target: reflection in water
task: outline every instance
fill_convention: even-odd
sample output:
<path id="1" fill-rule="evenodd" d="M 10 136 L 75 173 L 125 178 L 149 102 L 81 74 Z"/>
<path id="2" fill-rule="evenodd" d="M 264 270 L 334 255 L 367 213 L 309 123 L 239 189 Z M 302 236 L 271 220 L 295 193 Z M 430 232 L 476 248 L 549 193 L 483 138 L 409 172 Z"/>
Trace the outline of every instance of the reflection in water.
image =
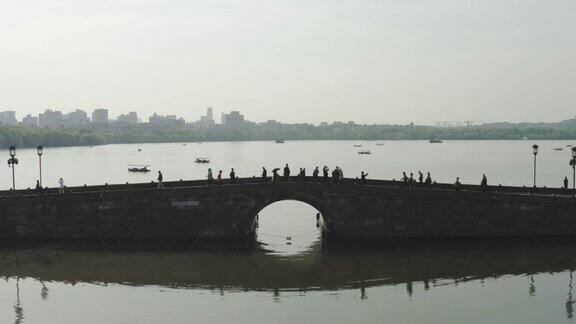
<path id="1" fill-rule="evenodd" d="M 530 277 L 529 295 L 529 296 L 534 297 L 536 293 L 535 281 L 534 280 L 534 276 L 533 273 Z"/>
<path id="2" fill-rule="evenodd" d="M 97 246 L 87 245 L 63 246 L 37 249 L 32 246 L 0 250 L 6 261 L 0 264 L 0 277 L 28 277 L 40 280 L 42 287 L 41 295 L 44 300 L 48 297 L 48 289 L 44 283 L 49 281 L 103 283 L 115 283 L 133 285 L 152 285 L 181 288 L 207 288 L 211 289 L 260 291 L 303 290 L 334 290 L 396 284 L 405 284 L 407 295 L 414 295 L 413 282 L 422 282 L 426 290 L 451 282 L 455 285 L 461 282 L 512 275 L 530 274 L 529 295 L 534 296 L 536 291 L 534 277 L 535 273 L 568 271 L 576 268 L 576 261 L 572 256 L 576 243 L 555 241 L 533 242 L 476 241 L 468 242 L 403 243 L 385 242 L 360 244 L 356 243 L 327 243 L 325 247 L 318 240 L 309 251 L 294 255 L 276 255 L 260 249 L 235 249 L 225 246 L 186 247 L 182 246 L 154 246 L 146 247 L 131 245 Z"/>
<path id="3" fill-rule="evenodd" d="M 14 305 L 15 317 L 15 324 L 19 324 L 23 323 L 24 315 L 24 313 L 22 305 L 20 299 L 20 289 L 19 284 L 20 282 L 20 278 L 17 278 L 16 285 L 16 301 Z"/>
<path id="4" fill-rule="evenodd" d="M 444 286 L 462 286 L 471 281 L 491 281 L 503 277 L 530 275 L 528 295 L 536 298 L 535 274 L 569 272 L 568 295 L 560 292 L 567 319 L 574 319 L 574 306 L 572 273 L 576 268 L 576 260 L 572 257 L 576 242 L 553 240 L 539 241 L 455 241 L 422 242 L 380 242 L 359 244 L 327 242 L 324 246 L 318 240 L 309 251 L 293 255 L 277 255 L 258 248 L 237 249 L 226 246 L 147 246 L 125 245 L 103 246 L 83 245 L 42 247 L 28 246 L 7 247 L 0 250 L 0 255 L 4 261 L 0 263 L 0 278 L 16 278 L 15 323 L 23 323 L 24 312 L 20 294 L 20 278 L 30 278 L 40 282 L 40 299 L 47 302 L 49 291 L 45 283 L 52 282 L 72 283 L 113 284 L 125 286 L 154 286 L 181 289 L 212 290 L 224 298 L 226 292 L 268 292 L 273 302 L 280 303 L 288 297 L 306 296 L 309 291 L 358 292 L 361 300 L 367 302 L 373 293 L 368 288 L 405 285 L 405 294 L 410 300 L 417 299 L 415 284 L 421 283 L 426 294 Z"/>
<path id="5" fill-rule="evenodd" d="M 46 287 L 44 282 L 42 281 L 40 281 L 41 285 L 42 285 L 41 292 L 41 299 L 45 301 L 48 299 L 48 295 L 49 289 Z"/>
<path id="6" fill-rule="evenodd" d="M 572 293 L 573 285 L 572 286 L 573 280 L 573 273 L 571 270 L 570 273 L 569 278 L 570 276 L 569 285 L 569 289 L 568 296 L 565 307 L 566 307 L 567 318 L 571 320 L 573 319 L 573 306 L 574 302 Z"/>

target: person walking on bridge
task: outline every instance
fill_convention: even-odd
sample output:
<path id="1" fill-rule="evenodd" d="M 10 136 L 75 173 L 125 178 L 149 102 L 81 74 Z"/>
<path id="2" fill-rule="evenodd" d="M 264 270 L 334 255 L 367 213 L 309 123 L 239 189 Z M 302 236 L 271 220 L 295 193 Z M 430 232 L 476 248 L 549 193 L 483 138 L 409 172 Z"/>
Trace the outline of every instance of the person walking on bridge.
<path id="1" fill-rule="evenodd" d="M 219 172 L 217 176 L 217 184 L 222 184 L 222 170 L 219 170 Z"/>
<path id="2" fill-rule="evenodd" d="M 283 171 L 283 175 L 285 179 L 286 182 L 289 182 L 290 173 L 290 169 L 287 163 L 286 164 Z"/>
<path id="3" fill-rule="evenodd" d="M 342 169 L 339 167 L 337 167 L 338 173 L 338 183 L 343 183 L 343 180 L 344 178 Z"/>
<path id="4" fill-rule="evenodd" d="M 64 187 L 65 189 L 63 178 L 59 178 L 58 185 L 59 183 L 59 193 L 62 194 L 64 193 Z"/>
<path id="5" fill-rule="evenodd" d="M 368 175 L 369 174 L 363 171 L 361 171 L 361 183 L 363 186 L 366 182 L 366 178 Z"/>
<path id="6" fill-rule="evenodd" d="M 323 168 L 323 177 L 325 182 L 328 182 L 329 174 L 329 168 L 325 165 Z"/>
<path id="7" fill-rule="evenodd" d="M 454 185 L 454 189 L 455 191 L 459 191 L 460 190 L 462 185 L 460 181 L 460 179 L 461 178 L 457 177 L 455 182 Z"/>
<path id="8" fill-rule="evenodd" d="M 564 189 L 568 189 L 569 183 L 568 179 L 566 176 L 563 181 L 563 187 Z"/>
<path id="9" fill-rule="evenodd" d="M 210 185 L 212 185 L 214 182 L 214 180 L 211 168 L 208 168 L 207 180 L 207 184 Z"/>
<path id="10" fill-rule="evenodd" d="M 487 178 L 485 174 L 484 173 L 481 181 L 481 185 L 480 186 L 482 191 L 487 191 L 488 187 L 487 180 Z"/>
<path id="11" fill-rule="evenodd" d="M 35 190 L 38 195 L 41 192 L 42 188 L 40 184 L 39 180 L 37 180 Z"/>
<path id="12" fill-rule="evenodd" d="M 319 175 L 319 169 L 317 165 L 313 171 L 313 176 L 314 180 L 317 180 Z"/>
<path id="13" fill-rule="evenodd" d="M 424 180 L 423 174 L 420 170 L 419 172 L 418 170 L 419 176 L 418 180 L 420 184 L 423 184 Z"/>
<path id="14" fill-rule="evenodd" d="M 408 176 L 407 176 L 406 172 L 401 173 L 403 174 L 402 177 L 402 181 L 405 183 L 403 184 L 408 184 L 409 180 Z"/>
<path id="15" fill-rule="evenodd" d="M 430 172 L 427 172 L 427 176 L 425 180 L 425 184 L 428 188 L 429 187 L 432 185 L 432 181 L 431 177 Z"/>
<path id="16" fill-rule="evenodd" d="M 278 181 L 279 177 L 278 170 L 279 172 L 280 168 L 274 168 L 272 171 L 273 175 L 272 177 L 272 181 L 273 183 Z"/>
<path id="17" fill-rule="evenodd" d="M 332 177 L 333 183 L 337 183 L 338 181 L 339 174 L 338 167 L 337 165 L 336 167 L 332 172 Z"/>
<path id="18" fill-rule="evenodd" d="M 265 167 L 262 167 L 262 178 L 264 182 L 267 182 L 267 171 Z"/>
<path id="19" fill-rule="evenodd" d="M 300 182 L 304 182 L 305 178 L 305 168 L 300 168 L 300 171 L 298 175 L 299 181 Z"/>
<path id="20" fill-rule="evenodd" d="M 230 178 L 230 182 L 231 184 L 235 184 L 236 182 L 236 175 L 234 169 L 235 168 L 232 168 L 230 174 L 229 173 Z"/>
<path id="21" fill-rule="evenodd" d="M 161 172 L 162 171 L 158 171 L 158 175 L 157 179 L 158 183 L 157 185 L 157 189 L 161 189 L 164 188 L 163 183 L 163 176 Z"/>

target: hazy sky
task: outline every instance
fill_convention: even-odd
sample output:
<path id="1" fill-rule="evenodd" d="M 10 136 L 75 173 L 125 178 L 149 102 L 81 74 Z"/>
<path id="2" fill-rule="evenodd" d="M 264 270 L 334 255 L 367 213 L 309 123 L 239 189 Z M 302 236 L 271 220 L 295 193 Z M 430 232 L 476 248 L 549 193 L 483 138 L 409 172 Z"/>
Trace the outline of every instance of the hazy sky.
<path id="1" fill-rule="evenodd" d="M 49 107 L 62 110 L 108 108 L 114 116 L 134 109 L 146 117 L 154 112 L 179 114 L 189 120 L 197 119 L 210 105 L 218 116 L 222 110 L 240 110 L 251 120 L 279 119 L 286 122 L 349 120 L 373 123 L 417 122 L 430 124 L 440 120 L 509 121 L 558 120 L 576 116 L 576 1 L 572 0 L 286 0 L 57 0 L 4 0 L 0 8 L 0 110 L 16 110 L 19 118 L 28 113 L 36 114 Z"/>

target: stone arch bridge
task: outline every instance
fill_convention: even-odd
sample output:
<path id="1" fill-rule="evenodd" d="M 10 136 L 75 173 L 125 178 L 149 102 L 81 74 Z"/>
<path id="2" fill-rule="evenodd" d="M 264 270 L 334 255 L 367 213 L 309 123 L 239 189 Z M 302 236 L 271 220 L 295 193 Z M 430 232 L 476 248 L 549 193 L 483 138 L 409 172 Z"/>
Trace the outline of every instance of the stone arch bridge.
<path id="1" fill-rule="evenodd" d="M 164 183 L 165 189 L 156 189 L 155 183 L 73 187 L 59 195 L 54 188 L 37 193 L 32 190 L 0 191 L 0 239 L 66 239 L 187 240 L 204 239 L 227 240 L 248 239 L 254 235 L 257 214 L 271 203 L 282 200 L 297 200 L 310 204 L 320 212 L 324 220 L 323 232 L 328 239 L 499 237 L 572 236 L 576 234 L 576 191 L 559 189 L 508 187 L 491 187 L 485 192 L 477 186 L 464 185 L 457 191 L 449 184 L 436 184 L 432 189 L 418 184 L 409 187 L 393 181 L 370 180 L 363 185 L 346 178 L 342 184 L 336 184 L 308 177 L 301 180 L 293 178 L 288 182 L 269 183 L 253 178 L 240 179 L 234 184 L 207 185 L 205 181 L 181 181 Z"/>

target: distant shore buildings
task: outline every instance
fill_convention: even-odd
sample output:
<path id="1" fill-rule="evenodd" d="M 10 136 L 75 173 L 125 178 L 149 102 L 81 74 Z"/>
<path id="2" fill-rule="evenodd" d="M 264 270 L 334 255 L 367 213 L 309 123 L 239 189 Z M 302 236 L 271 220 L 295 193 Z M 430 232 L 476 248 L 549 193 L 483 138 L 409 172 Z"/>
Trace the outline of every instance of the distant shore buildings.
<path id="1" fill-rule="evenodd" d="M 18 121 L 15 111 L 10 110 L 0 112 L 0 125 L 15 126 L 19 125 L 28 128 L 48 128 L 52 129 L 59 128 L 98 128 L 118 125 L 118 127 L 131 127 L 137 125 L 152 127 L 164 127 L 201 128 L 205 129 L 210 128 L 215 128 L 230 127 L 234 128 L 256 123 L 248 121 L 240 111 L 235 110 L 221 113 L 220 123 L 217 123 L 214 117 L 214 108 L 208 107 L 204 115 L 197 120 L 192 122 L 187 122 L 184 118 L 174 115 L 162 115 L 155 113 L 145 121 L 141 121 L 137 113 L 134 111 L 119 115 L 116 119 L 110 118 L 109 109 L 95 109 L 90 113 L 80 109 L 65 113 L 59 110 L 53 109 L 47 109 L 43 112 L 35 116 L 28 114 Z M 277 126 L 282 124 L 271 120 L 260 124 L 265 124 L 269 126 Z"/>
<path id="2" fill-rule="evenodd" d="M 22 118 L 20 122 L 17 119 L 15 111 L 4 111 L 0 112 L 0 125 L 16 126 L 17 125 L 30 128 L 36 127 L 45 128 L 64 128 L 68 127 L 85 128 L 117 123 L 125 125 L 147 124 L 151 126 L 159 127 L 184 126 L 194 126 L 206 128 L 214 127 L 218 126 L 214 117 L 214 108 L 208 107 L 205 115 L 202 115 L 198 121 L 187 123 L 184 118 L 173 115 L 162 115 L 155 113 L 148 118 L 147 122 L 142 122 L 135 111 L 120 115 L 115 119 L 111 119 L 109 113 L 109 109 L 94 109 L 90 114 L 83 110 L 77 109 L 68 113 L 53 109 L 47 109 L 43 112 L 35 116 L 28 114 Z M 221 122 L 220 126 L 234 127 L 249 123 L 239 111 L 231 111 L 228 113 L 222 113 Z"/>
<path id="3" fill-rule="evenodd" d="M 239 126 L 245 123 L 245 120 L 243 115 L 238 111 L 232 111 L 228 114 L 222 113 L 221 120 L 221 124 L 225 126 L 233 126 L 231 127 Z"/>

